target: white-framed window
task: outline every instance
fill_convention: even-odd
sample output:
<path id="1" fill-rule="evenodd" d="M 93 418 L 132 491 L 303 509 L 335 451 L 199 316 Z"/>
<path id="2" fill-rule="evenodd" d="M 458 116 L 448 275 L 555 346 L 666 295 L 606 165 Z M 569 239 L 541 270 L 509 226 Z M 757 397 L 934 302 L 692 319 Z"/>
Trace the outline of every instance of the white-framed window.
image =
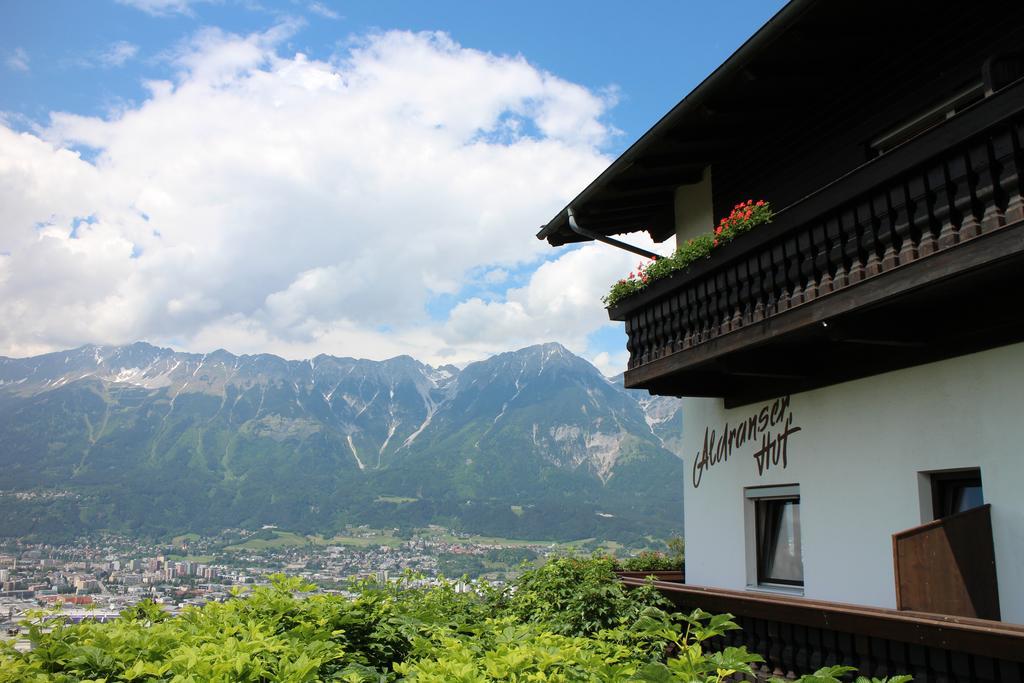
<path id="1" fill-rule="evenodd" d="M 754 587 L 801 591 L 804 583 L 801 528 L 799 485 L 791 485 L 748 488 L 744 490 L 747 524 L 748 570 L 748 584 Z"/>

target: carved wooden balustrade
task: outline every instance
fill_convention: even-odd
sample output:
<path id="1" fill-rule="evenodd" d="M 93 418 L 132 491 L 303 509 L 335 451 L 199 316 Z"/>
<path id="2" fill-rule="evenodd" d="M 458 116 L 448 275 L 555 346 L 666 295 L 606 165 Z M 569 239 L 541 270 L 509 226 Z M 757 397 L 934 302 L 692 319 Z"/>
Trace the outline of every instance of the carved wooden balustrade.
<path id="1" fill-rule="evenodd" d="M 845 665 L 856 667 L 862 676 L 877 677 L 911 674 L 916 683 L 994 682 L 1019 683 L 1024 680 L 1024 627 L 995 621 L 859 606 L 762 593 L 707 588 L 666 581 L 655 581 L 654 586 L 680 610 L 688 612 L 698 607 L 712 613 L 731 613 L 741 628 L 706 643 L 710 651 L 743 646 L 765 658 L 758 678 L 774 676 L 794 678 L 826 666 Z M 631 586 L 645 585 L 644 578 L 623 577 L 622 582 Z"/>
<path id="2" fill-rule="evenodd" d="M 645 366 L 673 354 L 684 355 L 702 345 L 808 304 L 824 301 L 868 281 L 902 269 L 1024 220 L 1024 153 L 1024 84 L 1018 84 L 828 185 L 802 201 L 778 213 L 771 224 L 757 228 L 714 252 L 712 257 L 658 282 L 609 310 L 611 318 L 625 321 L 630 357 L 626 386 L 642 387 L 657 379 L 660 371 L 636 372 Z"/>

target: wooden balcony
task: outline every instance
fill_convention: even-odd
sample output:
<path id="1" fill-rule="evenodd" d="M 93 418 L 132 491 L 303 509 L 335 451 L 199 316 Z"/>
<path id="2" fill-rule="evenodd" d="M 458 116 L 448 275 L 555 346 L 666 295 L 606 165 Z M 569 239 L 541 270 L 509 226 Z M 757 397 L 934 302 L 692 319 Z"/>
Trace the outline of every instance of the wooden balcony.
<path id="1" fill-rule="evenodd" d="M 630 359 L 624 385 L 666 395 L 723 397 L 730 407 L 1024 340 L 1024 322 L 1019 303 L 1024 297 L 1024 176 L 1019 172 L 1024 164 L 1024 83 L 1018 82 L 779 212 L 772 224 L 760 227 L 716 251 L 712 257 L 659 282 L 608 310 L 612 319 L 625 321 Z"/>
<path id="2" fill-rule="evenodd" d="M 699 607 L 713 613 L 731 613 L 741 628 L 709 643 L 712 649 L 743 645 L 766 659 L 760 674 L 792 677 L 814 672 L 817 668 L 839 664 L 857 667 L 861 676 L 880 677 L 907 674 L 914 676 L 915 683 L 941 682 L 945 683 L 1018 682 L 1024 680 L 1024 627 L 988 620 L 858 606 L 764 593 L 723 590 L 658 580 L 653 583 L 681 612 Z M 633 586 L 644 585 L 645 579 L 623 577 L 623 583 Z"/>
<path id="3" fill-rule="evenodd" d="M 991 523 L 990 505 L 984 505 L 897 533 L 893 537 L 894 564 L 896 580 L 897 606 L 901 609 L 1000 620 L 995 555 Z"/>

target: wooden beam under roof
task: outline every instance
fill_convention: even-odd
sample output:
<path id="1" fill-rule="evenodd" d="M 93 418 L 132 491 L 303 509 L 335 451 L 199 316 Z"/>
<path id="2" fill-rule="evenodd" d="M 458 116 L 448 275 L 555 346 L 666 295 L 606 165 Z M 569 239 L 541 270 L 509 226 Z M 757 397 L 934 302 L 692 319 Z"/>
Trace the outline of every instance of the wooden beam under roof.
<path id="1" fill-rule="evenodd" d="M 656 242 L 661 242 L 675 234 L 674 212 L 671 203 L 642 209 L 631 209 L 625 208 L 596 214 L 584 213 L 577 215 L 581 226 L 589 230 L 607 235 L 615 235 L 630 232 L 647 231 Z M 569 239 L 565 242 L 580 240 Z"/>
<path id="2" fill-rule="evenodd" d="M 586 215 L 597 214 L 609 214 L 619 212 L 633 212 L 650 209 L 660 209 L 666 206 L 671 207 L 673 202 L 673 194 L 669 192 L 648 193 L 650 194 L 616 199 L 610 198 L 586 203 L 581 209 Z"/>
<path id="3" fill-rule="evenodd" d="M 744 141 L 741 137 L 734 135 L 718 137 L 696 135 L 692 128 L 687 127 L 669 131 L 662 137 L 663 141 L 658 148 L 670 153 L 704 153 L 727 149 L 735 149 L 741 147 Z"/>
<path id="4" fill-rule="evenodd" d="M 656 190 L 665 191 L 672 191 L 680 185 L 699 182 L 703 176 L 704 165 L 685 165 L 672 172 L 651 173 L 647 175 L 633 174 L 626 178 L 616 180 L 608 185 L 612 196 L 640 191 L 652 192 Z"/>

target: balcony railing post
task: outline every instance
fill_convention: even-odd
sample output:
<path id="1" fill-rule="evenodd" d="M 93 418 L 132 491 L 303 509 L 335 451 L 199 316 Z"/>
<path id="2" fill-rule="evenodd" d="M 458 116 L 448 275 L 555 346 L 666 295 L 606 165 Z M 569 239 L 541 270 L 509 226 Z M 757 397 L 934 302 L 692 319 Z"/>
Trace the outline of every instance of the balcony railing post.
<path id="1" fill-rule="evenodd" d="M 959 220 L 958 241 L 963 242 L 981 235 L 981 225 L 975 212 L 976 206 L 969 160 L 969 154 L 967 150 L 962 150 L 949 161 L 949 178 L 953 184 L 952 188 L 953 205 Z"/>
<path id="2" fill-rule="evenodd" d="M 786 263 L 784 247 L 782 243 L 778 243 L 771 250 L 773 266 L 773 286 L 776 296 L 774 313 L 783 311 L 789 309 L 789 296 L 787 288 L 786 273 Z"/>
<path id="3" fill-rule="evenodd" d="M 643 333 L 641 341 L 641 362 L 646 363 L 653 360 L 652 347 L 654 329 L 653 322 L 653 307 L 648 307 L 644 309 L 641 319 L 643 322 Z"/>
<path id="4" fill-rule="evenodd" d="M 671 352 L 682 350 L 683 330 L 683 325 L 682 316 L 685 311 L 684 302 L 684 292 L 678 292 L 670 298 L 669 347 Z"/>
<path id="5" fill-rule="evenodd" d="M 914 676 L 915 680 L 927 680 L 929 674 L 928 663 L 928 649 L 922 645 L 916 644 L 909 644 L 907 648 L 908 660 L 909 668 L 907 673 Z"/>
<path id="6" fill-rule="evenodd" d="M 878 249 L 877 224 L 870 199 L 864 198 L 856 207 L 855 211 L 856 219 L 859 230 L 861 250 L 865 256 L 864 267 L 864 277 L 869 278 L 882 272 Z"/>
<path id="7" fill-rule="evenodd" d="M 749 301 L 749 284 L 746 260 L 738 262 L 734 267 L 729 269 L 727 276 L 727 283 L 729 291 L 729 309 L 731 313 L 729 320 L 729 327 L 730 331 L 738 329 L 743 326 L 743 302 Z"/>
<path id="8" fill-rule="evenodd" d="M 1004 207 L 1003 218 L 1006 223 L 1011 223 L 1024 218 L 1024 200 L 1022 200 L 1020 166 L 1020 150 L 1014 128 L 1007 127 L 997 132 L 992 141 L 992 149 L 994 161 L 998 166 L 998 183 L 1000 190 L 1000 198 Z"/>
<path id="9" fill-rule="evenodd" d="M 926 256 L 938 250 L 936 238 L 938 226 L 931 213 L 931 206 L 934 198 L 929 189 L 925 172 L 920 172 L 913 175 L 907 183 L 908 201 L 911 207 L 909 214 L 909 219 L 912 224 L 912 232 L 917 231 L 916 258 Z"/>
<path id="10" fill-rule="evenodd" d="M 848 273 L 849 281 L 851 285 L 863 280 L 865 276 L 864 265 L 864 257 L 855 209 L 851 207 L 843 211 L 841 218 L 841 229 L 843 233 L 844 249 L 849 267 Z"/>
<path id="11" fill-rule="evenodd" d="M 677 297 L 673 296 L 662 301 L 660 306 L 661 312 L 661 316 L 659 334 L 659 346 L 660 344 L 659 356 L 665 356 L 672 352 L 675 336 L 673 326 L 673 303 Z"/>
<path id="12" fill-rule="evenodd" d="M 832 291 L 832 276 L 829 261 L 829 240 L 825 223 L 820 221 L 815 224 L 812 230 L 812 244 L 814 267 L 817 277 L 816 296 L 824 295 Z"/>
<path id="13" fill-rule="evenodd" d="M 772 313 L 774 301 L 773 295 L 772 262 L 770 251 L 764 250 L 759 255 L 759 262 L 760 284 L 759 286 L 760 296 L 755 307 L 755 321 L 760 321 L 764 318 L 769 317 Z"/>
<path id="14" fill-rule="evenodd" d="M 687 331 L 684 340 L 684 346 L 689 347 L 699 342 L 698 329 L 699 329 L 698 310 L 697 291 L 696 287 L 691 286 L 686 288 L 686 300 L 687 310 L 686 327 Z"/>
<path id="15" fill-rule="evenodd" d="M 810 670 L 810 652 L 809 631 L 814 630 L 802 625 L 794 625 L 793 630 L 793 636 L 795 653 L 794 660 L 794 672 Z"/>
<path id="16" fill-rule="evenodd" d="M 949 168 L 947 163 L 943 161 L 935 168 L 929 172 L 929 181 L 935 194 L 935 218 L 940 223 L 938 242 L 939 249 L 948 249 L 959 242 L 959 235 L 956 230 L 956 218 L 953 204 L 952 183 L 949 178 Z"/>
<path id="17" fill-rule="evenodd" d="M 1011 127 L 1009 134 L 1011 149 L 1011 153 L 1007 158 L 1008 164 L 1012 164 L 1012 171 L 1005 175 L 1008 186 L 1007 193 L 1008 197 L 1006 213 L 1006 218 L 1008 222 L 1024 220 L 1024 154 L 1022 150 L 1021 138 L 1024 127 L 1019 125 Z"/>
<path id="18" fill-rule="evenodd" d="M 889 199 L 893 214 L 893 229 L 898 245 L 897 264 L 905 264 L 917 259 L 917 237 L 914 233 L 913 218 L 913 202 L 910 196 L 908 180 L 899 183 L 889 192 Z"/>
<path id="19" fill-rule="evenodd" d="M 893 212 L 888 192 L 882 191 L 874 196 L 872 202 L 875 221 L 877 226 L 878 250 L 881 254 L 880 265 L 880 271 L 890 270 L 898 264 L 898 259 L 896 251 L 896 241 L 892 216 Z"/>
<path id="20" fill-rule="evenodd" d="M 951 681 L 948 659 L 948 653 L 933 647 L 929 649 L 929 667 L 932 671 L 932 675 L 929 679 L 941 683 L 947 683 Z"/>
<path id="21" fill-rule="evenodd" d="M 776 676 L 784 676 L 785 674 L 781 667 L 781 659 L 782 641 L 780 632 L 781 624 L 777 621 L 768 621 L 766 624 L 766 635 L 768 642 L 768 648 L 765 657 L 772 669 L 772 674 Z"/>
<path id="22" fill-rule="evenodd" d="M 992 140 L 984 138 L 979 145 L 972 149 L 972 167 L 975 171 L 978 180 L 976 193 L 981 209 L 981 218 L 980 222 L 982 233 L 987 233 L 1002 227 L 1005 223 L 1003 193 L 999 181 L 1000 165 L 996 160 Z"/>
<path id="23" fill-rule="evenodd" d="M 636 324 L 636 316 L 629 315 L 624 322 L 624 326 L 627 338 L 626 345 L 627 351 L 629 355 L 629 360 L 626 366 L 631 369 L 637 366 L 635 362 L 637 357 L 636 348 L 636 343 L 639 333 Z"/>
<path id="24" fill-rule="evenodd" d="M 653 331 L 652 358 L 657 358 L 664 355 L 667 341 L 667 337 L 665 333 L 665 317 L 667 310 L 665 301 L 659 301 L 652 308 L 654 320 L 653 321 Z"/>
<path id="25" fill-rule="evenodd" d="M 799 257 L 800 275 L 803 284 L 803 301 L 810 301 L 817 297 L 818 281 L 815 271 L 815 252 L 812 240 L 812 232 L 809 228 L 800 232 L 797 238 L 797 245 Z"/>
<path id="26" fill-rule="evenodd" d="M 959 240 L 957 230 L 949 170 L 947 164 L 943 161 L 930 170 L 928 177 L 930 187 L 935 194 L 935 202 L 933 214 L 940 227 L 937 242 L 938 249 L 942 250 L 954 246 Z"/>
<path id="27" fill-rule="evenodd" d="M 834 666 L 840 664 L 838 637 L 836 632 L 832 630 L 823 630 L 820 631 L 823 645 L 823 658 L 821 666 Z"/>
<path id="28" fill-rule="evenodd" d="M 793 624 L 787 623 L 781 623 L 780 636 L 783 642 L 780 654 L 780 662 L 787 678 L 792 680 L 796 678 L 797 665 L 796 662 L 797 646 L 796 641 L 796 628 Z"/>
<path id="29" fill-rule="evenodd" d="M 811 627 L 807 627 L 807 650 L 808 654 L 805 671 L 815 671 L 827 665 L 825 661 L 828 654 L 822 629 Z"/>
<path id="30" fill-rule="evenodd" d="M 790 294 L 789 299 L 789 303 L 790 307 L 796 306 L 803 303 L 804 299 L 801 272 L 802 259 L 798 241 L 798 236 L 795 235 L 785 240 L 784 244 L 787 260 L 787 288 Z"/>
<path id="31" fill-rule="evenodd" d="M 711 338 L 711 324 L 713 305 L 712 299 L 713 284 L 709 281 L 703 281 L 701 285 L 698 296 L 700 300 L 699 316 L 700 336 L 700 340 L 703 342 Z"/>
<path id="32" fill-rule="evenodd" d="M 837 215 L 831 215 L 826 218 L 825 227 L 825 232 L 829 242 L 829 249 L 827 253 L 827 260 L 833 270 L 831 284 L 833 290 L 845 288 L 849 283 L 843 239 L 843 234 L 841 230 L 839 219 Z"/>
<path id="33" fill-rule="evenodd" d="M 874 668 L 871 653 L 869 636 L 865 634 L 855 634 L 853 638 L 853 645 L 855 656 L 851 661 L 853 666 L 856 666 L 859 671 L 874 673 Z"/>
<path id="34" fill-rule="evenodd" d="M 890 642 L 886 658 L 888 665 L 887 667 L 888 671 L 886 675 L 906 673 L 910 673 L 911 669 L 908 654 L 908 649 L 907 644 Z"/>
<path id="35" fill-rule="evenodd" d="M 706 326 L 705 339 L 710 339 L 716 337 L 718 333 L 716 321 L 718 320 L 718 289 L 716 277 L 707 277 L 706 288 L 707 286 L 707 314 L 704 321 Z"/>
<path id="36" fill-rule="evenodd" d="M 730 293 L 727 278 L 727 273 L 728 269 L 718 271 L 715 276 L 718 304 L 717 316 L 712 321 L 717 335 L 726 334 L 729 330 L 729 321 L 731 316 L 728 304 Z"/>

